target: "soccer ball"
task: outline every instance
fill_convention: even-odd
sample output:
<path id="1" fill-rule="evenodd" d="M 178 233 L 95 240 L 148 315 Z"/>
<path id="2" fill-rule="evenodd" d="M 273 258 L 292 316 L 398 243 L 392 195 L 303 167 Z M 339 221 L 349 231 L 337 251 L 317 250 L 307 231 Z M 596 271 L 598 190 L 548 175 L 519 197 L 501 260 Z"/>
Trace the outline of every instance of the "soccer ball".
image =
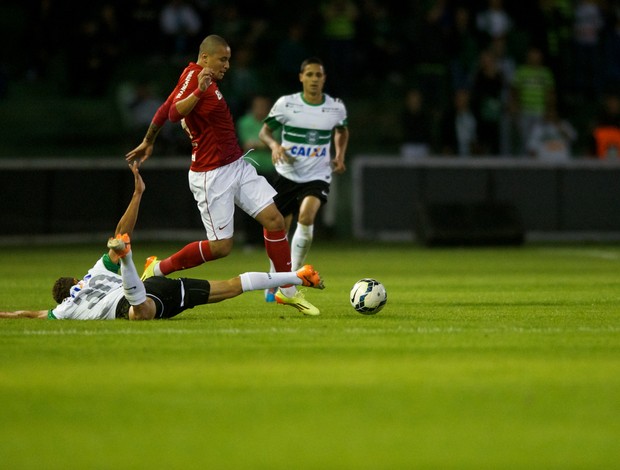
<path id="1" fill-rule="evenodd" d="M 365 278 L 356 282 L 350 292 L 350 300 L 351 304 L 357 312 L 367 315 L 377 314 L 387 303 L 387 294 L 384 285 L 375 279 L 369 278 Z"/>

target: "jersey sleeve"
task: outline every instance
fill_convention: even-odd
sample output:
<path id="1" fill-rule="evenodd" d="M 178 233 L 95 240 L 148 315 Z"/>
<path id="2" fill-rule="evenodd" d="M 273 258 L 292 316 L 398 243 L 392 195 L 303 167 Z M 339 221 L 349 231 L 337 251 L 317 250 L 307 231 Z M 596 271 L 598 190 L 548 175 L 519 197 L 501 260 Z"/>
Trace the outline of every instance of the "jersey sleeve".
<path id="1" fill-rule="evenodd" d="M 277 130 L 281 128 L 284 124 L 285 115 L 284 112 L 286 104 L 284 95 L 275 102 L 270 111 L 268 115 L 263 122 L 272 130 Z"/>
<path id="2" fill-rule="evenodd" d="M 282 124 L 274 117 L 270 116 L 266 117 L 263 122 L 273 131 L 275 131 L 281 128 Z"/>
<path id="3" fill-rule="evenodd" d="M 61 303 L 54 308 L 49 310 L 47 318 L 50 319 L 56 319 L 60 320 L 64 319 L 69 318 L 69 312 L 73 304 L 73 301 L 71 297 L 68 297 Z"/>
<path id="4" fill-rule="evenodd" d="M 160 128 L 163 127 L 168 120 L 169 111 L 171 106 L 173 96 L 171 95 L 158 109 L 155 114 L 151 122 Z"/>
<path id="5" fill-rule="evenodd" d="M 341 107 L 340 114 L 340 119 L 338 123 L 335 127 L 347 127 L 348 125 L 348 119 L 346 107 L 342 101 L 339 101 L 340 107 Z"/>
<path id="6" fill-rule="evenodd" d="M 176 86 L 169 95 L 166 100 L 158 109 L 153 117 L 152 122 L 159 127 L 163 127 L 163 126 L 169 119 L 169 115 L 175 98 L 179 92 L 179 89 L 183 81 L 183 77 L 187 74 L 187 68 L 179 79 Z"/>

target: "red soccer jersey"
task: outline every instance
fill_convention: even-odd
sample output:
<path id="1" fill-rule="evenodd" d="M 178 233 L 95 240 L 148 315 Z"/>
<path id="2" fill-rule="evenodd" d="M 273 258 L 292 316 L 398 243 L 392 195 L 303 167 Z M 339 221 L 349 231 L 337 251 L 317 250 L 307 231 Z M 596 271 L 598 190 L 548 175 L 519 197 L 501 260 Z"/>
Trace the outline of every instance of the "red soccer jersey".
<path id="1" fill-rule="evenodd" d="M 190 169 L 194 171 L 208 171 L 231 163 L 242 157 L 243 152 L 238 142 L 233 119 L 229 108 L 216 83 L 212 82 L 202 95 L 195 107 L 184 119 L 185 129 L 189 135 L 192 143 L 192 161 Z M 200 65 L 190 62 L 181 75 L 175 88 L 162 107 L 162 111 L 174 107 L 176 102 L 185 98 L 196 90 L 198 86 L 197 76 L 202 69 Z"/>

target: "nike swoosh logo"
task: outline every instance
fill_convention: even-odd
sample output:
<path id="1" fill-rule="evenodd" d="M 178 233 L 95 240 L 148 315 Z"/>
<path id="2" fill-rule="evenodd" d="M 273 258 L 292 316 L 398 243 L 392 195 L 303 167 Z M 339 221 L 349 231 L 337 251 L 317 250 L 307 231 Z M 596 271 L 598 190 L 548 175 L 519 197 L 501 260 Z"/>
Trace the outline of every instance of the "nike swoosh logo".
<path id="1" fill-rule="evenodd" d="M 227 227 L 228 224 L 227 224 L 223 226 L 218 226 L 218 230 L 222 230 Z"/>

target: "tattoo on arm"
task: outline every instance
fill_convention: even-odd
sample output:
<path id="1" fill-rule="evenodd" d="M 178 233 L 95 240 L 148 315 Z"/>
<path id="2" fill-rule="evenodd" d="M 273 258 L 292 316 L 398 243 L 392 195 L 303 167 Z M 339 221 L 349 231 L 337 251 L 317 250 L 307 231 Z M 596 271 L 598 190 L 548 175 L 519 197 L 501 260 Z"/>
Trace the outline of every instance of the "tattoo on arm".
<path id="1" fill-rule="evenodd" d="M 152 123 L 151 123 L 144 138 L 145 141 L 149 143 L 154 143 L 155 140 L 161 128 L 156 125 Z"/>

